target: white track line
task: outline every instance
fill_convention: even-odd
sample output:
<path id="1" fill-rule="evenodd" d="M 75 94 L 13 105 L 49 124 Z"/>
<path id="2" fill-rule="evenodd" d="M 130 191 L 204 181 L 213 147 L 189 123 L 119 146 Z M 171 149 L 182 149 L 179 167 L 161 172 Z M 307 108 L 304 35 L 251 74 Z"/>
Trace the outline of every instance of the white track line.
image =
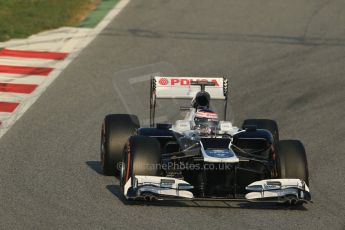
<path id="1" fill-rule="evenodd" d="M 22 102 L 26 99 L 30 97 L 30 95 L 29 94 L 13 93 L 4 92 L 0 92 L 1 102 L 13 102 L 18 103 Z"/>
<path id="2" fill-rule="evenodd" d="M 48 67 L 53 68 L 62 60 L 56 60 L 44 59 L 30 58 L 10 57 L 0 57 L 0 65 L 22 66 L 35 67 Z"/>
<path id="3" fill-rule="evenodd" d="M 43 83 L 47 78 L 47 77 L 40 76 L 34 75 L 25 75 L 7 74 L 1 74 L 0 77 L 0 82 L 3 83 L 23 84 L 31 84 L 38 85 Z"/>
<path id="4" fill-rule="evenodd" d="M 2 112 L 0 112 L 0 122 L 4 123 L 5 122 L 9 119 L 12 113 Z"/>

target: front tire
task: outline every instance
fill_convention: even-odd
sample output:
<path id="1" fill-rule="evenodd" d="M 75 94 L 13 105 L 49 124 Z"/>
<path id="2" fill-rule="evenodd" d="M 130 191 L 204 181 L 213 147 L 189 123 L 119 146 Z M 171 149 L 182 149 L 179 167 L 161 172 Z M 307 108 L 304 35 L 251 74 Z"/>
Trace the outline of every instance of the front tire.
<path id="1" fill-rule="evenodd" d="M 103 123 L 102 127 L 101 138 L 101 160 L 102 170 L 105 175 L 116 175 L 119 171 L 118 164 L 121 162 L 123 149 L 127 140 L 129 136 L 134 135 L 136 131 L 140 126 L 138 118 L 134 115 L 124 114 L 112 114 L 106 116 Z"/>
<path id="2" fill-rule="evenodd" d="M 123 157 L 120 182 L 123 192 L 124 190 L 124 186 L 129 179 L 135 175 L 156 176 L 160 176 L 160 168 L 159 168 L 161 161 L 160 145 L 158 141 L 154 138 L 149 137 L 145 136 L 133 136 L 129 138 L 123 153 Z"/>
<path id="3" fill-rule="evenodd" d="M 278 173 L 280 178 L 287 178 L 300 179 L 306 182 L 307 185 L 309 185 L 309 176 L 307 159 L 305 149 L 303 145 L 300 141 L 296 140 L 285 140 L 279 142 L 277 155 L 279 163 L 278 164 Z"/>

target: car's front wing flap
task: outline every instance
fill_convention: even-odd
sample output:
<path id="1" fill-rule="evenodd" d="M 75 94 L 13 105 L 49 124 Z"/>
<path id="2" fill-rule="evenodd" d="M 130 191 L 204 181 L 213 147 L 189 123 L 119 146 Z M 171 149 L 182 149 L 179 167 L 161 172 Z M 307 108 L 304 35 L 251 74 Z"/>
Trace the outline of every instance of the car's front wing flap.
<path id="1" fill-rule="evenodd" d="M 138 199 L 142 198 L 146 199 L 153 198 L 161 199 L 165 197 L 176 197 L 188 199 L 192 199 L 194 197 L 192 192 L 187 190 L 194 189 L 192 185 L 185 181 L 173 178 L 166 177 L 150 176 L 142 176 L 138 175 L 131 178 L 127 181 L 124 187 L 124 194 L 127 199 Z"/>
<path id="2" fill-rule="evenodd" d="M 311 201 L 311 197 L 309 188 L 303 180 L 297 179 L 269 179 L 267 180 L 263 180 L 252 183 L 245 188 L 249 191 L 245 196 L 248 201 L 257 202 L 270 201 L 279 203 L 283 203 L 287 202 L 291 203 L 295 203 Z"/>

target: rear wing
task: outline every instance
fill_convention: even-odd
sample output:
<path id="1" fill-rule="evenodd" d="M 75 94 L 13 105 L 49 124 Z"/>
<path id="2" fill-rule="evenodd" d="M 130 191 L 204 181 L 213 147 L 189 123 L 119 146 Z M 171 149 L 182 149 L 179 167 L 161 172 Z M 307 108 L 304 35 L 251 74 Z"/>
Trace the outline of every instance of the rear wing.
<path id="1" fill-rule="evenodd" d="M 152 91 L 155 95 L 157 99 L 162 98 L 190 99 L 193 99 L 196 94 L 200 91 L 200 86 L 191 84 L 193 82 L 204 81 L 214 84 L 206 85 L 206 90 L 210 95 L 212 99 L 225 99 L 227 95 L 228 89 L 228 84 L 227 79 L 218 77 L 218 78 L 193 77 L 176 77 L 154 76 L 151 81 Z"/>
<path id="2" fill-rule="evenodd" d="M 150 125 L 152 128 L 155 124 L 155 115 L 156 99 L 193 99 L 198 92 L 203 89 L 209 93 L 211 97 L 211 100 L 225 100 L 224 111 L 224 120 L 226 120 L 227 101 L 228 95 L 228 79 L 221 77 L 184 77 L 162 76 L 155 76 L 151 78 L 150 99 Z"/>

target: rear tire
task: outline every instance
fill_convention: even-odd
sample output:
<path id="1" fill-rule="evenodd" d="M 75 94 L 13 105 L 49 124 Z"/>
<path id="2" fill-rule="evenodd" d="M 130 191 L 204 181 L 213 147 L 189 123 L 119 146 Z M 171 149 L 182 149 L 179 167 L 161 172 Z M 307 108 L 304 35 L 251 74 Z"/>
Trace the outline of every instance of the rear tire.
<path id="1" fill-rule="evenodd" d="M 130 136 L 135 134 L 136 131 L 140 126 L 138 118 L 134 115 L 124 114 L 112 114 L 106 116 L 103 123 L 102 127 L 101 140 L 101 160 L 102 170 L 105 175 L 116 175 L 119 171 L 118 164 L 121 162 L 122 158 L 123 149 L 127 140 Z"/>
<path id="2" fill-rule="evenodd" d="M 306 182 L 307 185 L 309 185 L 309 176 L 307 160 L 305 149 L 303 145 L 300 141 L 296 140 L 285 140 L 279 142 L 279 147 L 277 152 L 278 162 L 279 160 L 278 167 L 278 173 L 280 178 L 287 178 L 300 179 Z"/>
<path id="3" fill-rule="evenodd" d="M 265 129 L 271 132 L 274 141 L 274 145 L 276 148 L 279 141 L 279 134 L 278 125 L 276 121 L 268 119 L 247 119 L 243 121 L 242 129 L 245 129 L 246 126 L 255 126 L 259 129 Z"/>
<path id="4" fill-rule="evenodd" d="M 128 180 L 135 175 L 156 176 L 160 176 L 160 171 L 159 167 L 161 162 L 160 143 L 154 138 L 149 137 L 145 136 L 133 136 L 129 138 L 123 153 L 123 158 L 121 172 L 121 176 L 120 181 L 122 189 Z"/>

